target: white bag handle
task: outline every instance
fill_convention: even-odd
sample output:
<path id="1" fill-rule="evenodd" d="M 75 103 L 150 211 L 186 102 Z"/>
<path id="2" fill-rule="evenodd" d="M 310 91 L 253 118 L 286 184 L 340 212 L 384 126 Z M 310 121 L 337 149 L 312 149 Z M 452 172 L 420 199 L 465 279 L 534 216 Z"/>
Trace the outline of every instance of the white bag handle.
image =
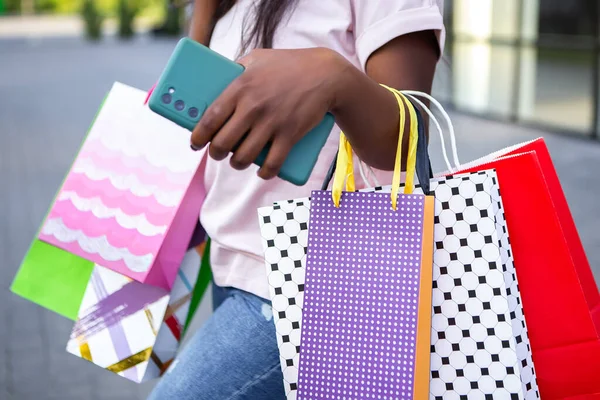
<path id="1" fill-rule="evenodd" d="M 426 112 L 430 119 L 434 124 L 438 132 L 439 132 L 443 155 L 446 166 L 448 170 L 452 170 L 453 168 L 450 162 L 446 151 L 445 142 L 442 129 L 437 119 L 428 107 L 422 102 L 414 96 L 409 94 L 405 94 L 408 98 L 415 102 L 418 106 Z"/>
<path id="2" fill-rule="evenodd" d="M 456 170 L 460 170 L 461 165 L 458 157 L 455 134 L 453 125 L 449 116 L 442 105 L 437 100 L 427 93 L 416 91 L 407 90 L 401 92 L 420 104 L 431 118 L 431 113 L 423 103 L 414 98 L 416 97 L 423 97 L 429 100 L 432 104 L 436 106 L 444 118 L 448 127 L 450 138 L 453 159 Z M 443 131 L 439 128 L 439 124 L 435 124 L 438 129 L 440 136 L 442 145 L 442 149 L 447 166 L 450 166 L 445 147 L 445 142 L 443 138 Z M 453 170 L 453 168 L 449 168 L 449 172 Z"/>
<path id="3" fill-rule="evenodd" d="M 460 170 L 461 166 L 458 156 L 454 128 L 450 118 L 443 106 L 434 98 L 430 95 L 423 92 L 406 90 L 401 92 L 418 105 L 427 114 L 439 133 L 443 156 L 447 168 L 449 172 L 453 172 L 454 169 Z M 447 154 L 443 131 L 436 117 L 428 107 L 416 97 L 418 96 L 423 97 L 431 101 L 432 104 L 436 106 L 444 118 L 449 129 L 454 167 L 453 168 Z M 375 185 L 374 185 L 367 179 L 362 160 L 359 160 L 359 171 L 362 179 L 368 186 L 380 186 L 376 176 L 372 168 L 367 165 L 368 170 L 375 181 Z"/>

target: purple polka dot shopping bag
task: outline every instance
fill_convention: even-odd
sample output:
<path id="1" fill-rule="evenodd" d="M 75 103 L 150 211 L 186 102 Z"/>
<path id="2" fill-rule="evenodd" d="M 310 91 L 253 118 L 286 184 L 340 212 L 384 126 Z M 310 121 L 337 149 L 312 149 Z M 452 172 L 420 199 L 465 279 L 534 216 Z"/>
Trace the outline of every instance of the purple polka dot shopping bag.
<path id="1" fill-rule="evenodd" d="M 433 197 L 411 194 L 412 185 L 407 183 L 404 194 L 399 194 L 401 155 L 400 139 L 394 174 L 398 190 L 391 194 L 355 192 L 352 180 L 352 149 L 342 133 L 333 191 L 314 191 L 311 198 L 307 253 L 302 335 L 298 382 L 298 399 L 414 399 L 428 396 L 432 253 L 433 239 Z M 416 115 L 411 106 L 411 134 L 406 176 L 414 175 L 417 143 Z M 342 194 L 345 179 L 347 191 Z M 400 125 L 404 128 L 403 114 Z"/>

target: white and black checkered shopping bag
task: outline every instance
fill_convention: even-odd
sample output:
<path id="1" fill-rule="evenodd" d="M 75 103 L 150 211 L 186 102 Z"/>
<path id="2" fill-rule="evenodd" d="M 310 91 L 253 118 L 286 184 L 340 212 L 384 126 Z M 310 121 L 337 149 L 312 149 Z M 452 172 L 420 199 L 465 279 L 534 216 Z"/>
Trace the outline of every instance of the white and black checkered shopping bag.
<path id="1" fill-rule="evenodd" d="M 523 313 L 498 183 L 495 171 L 487 170 L 476 173 L 436 179 L 431 182 L 435 200 L 433 310 L 432 318 L 430 399 L 437 400 L 450 398 L 467 399 L 535 399 L 539 397 L 525 320 Z"/>

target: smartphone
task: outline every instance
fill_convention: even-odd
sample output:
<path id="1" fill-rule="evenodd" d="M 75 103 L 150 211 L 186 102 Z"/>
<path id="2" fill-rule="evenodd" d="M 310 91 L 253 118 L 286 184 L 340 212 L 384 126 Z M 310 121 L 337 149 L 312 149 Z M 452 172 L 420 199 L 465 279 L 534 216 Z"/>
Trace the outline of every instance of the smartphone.
<path id="1" fill-rule="evenodd" d="M 229 84 L 244 72 L 244 67 L 208 48 L 188 38 L 184 38 L 179 41 L 148 102 L 149 108 L 156 113 L 191 131 L 192 131 L 206 110 L 226 88 Z M 319 155 L 334 125 L 334 117 L 328 112 L 319 125 L 306 134 L 292 149 L 279 172 L 279 177 L 298 186 L 306 184 L 313 170 Z M 254 162 L 261 167 L 269 151 L 268 145 Z"/>

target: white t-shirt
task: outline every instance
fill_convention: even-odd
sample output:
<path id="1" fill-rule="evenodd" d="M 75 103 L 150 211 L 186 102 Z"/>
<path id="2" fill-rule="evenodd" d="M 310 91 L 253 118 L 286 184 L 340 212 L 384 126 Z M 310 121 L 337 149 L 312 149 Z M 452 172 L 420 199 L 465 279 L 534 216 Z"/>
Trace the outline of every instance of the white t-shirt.
<path id="1" fill-rule="evenodd" d="M 268 286 L 257 212 L 257 208 L 270 205 L 276 201 L 306 197 L 310 196 L 311 191 L 320 188 L 335 154 L 338 144 L 339 128 L 335 127 L 321 154 L 309 181 L 304 187 L 298 187 L 277 178 L 269 181 L 262 180 L 256 174 L 258 167 L 253 166 L 244 171 L 237 171 L 230 167 L 228 159 L 219 162 L 208 157 L 204 179 L 207 195 L 199 219 L 212 240 L 211 261 L 215 283 L 221 286 L 230 286 L 253 293 L 264 298 L 269 298 Z M 296 7 L 282 22 L 276 31 L 273 48 L 299 48 L 326 47 L 337 51 L 357 67 L 363 71 L 367 60 L 373 52 L 394 38 L 412 32 L 435 29 L 442 51 L 445 34 L 443 20 L 443 0 L 298 0 Z M 239 0 L 237 4 L 218 22 L 212 36 L 210 47 L 228 58 L 235 59 L 239 54 L 244 19 L 248 12 L 253 12 L 253 0 Z M 391 183 L 391 174 L 377 172 L 378 178 L 383 183 Z M 361 187 L 362 183 L 357 178 L 357 186 Z"/>

